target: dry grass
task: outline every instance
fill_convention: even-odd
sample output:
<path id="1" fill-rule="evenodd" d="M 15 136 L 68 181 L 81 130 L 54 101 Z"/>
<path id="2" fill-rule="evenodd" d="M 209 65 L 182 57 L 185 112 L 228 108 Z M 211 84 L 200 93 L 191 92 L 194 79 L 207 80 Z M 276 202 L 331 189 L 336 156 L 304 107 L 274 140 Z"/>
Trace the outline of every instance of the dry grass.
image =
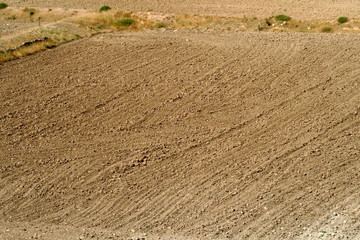
<path id="1" fill-rule="evenodd" d="M 15 59 L 32 54 L 49 48 L 53 47 L 57 45 L 53 40 L 49 39 L 44 41 L 34 43 L 28 46 L 25 46 L 17 48 L 16 50 L 5 52 L 0 53 L 0 62 L 3 62 Z"/>
<path id="2" fill-rule="evenodd" d="M 245 32 L 254 31 L 283 32 L 306 32 L 310 33 L 319 32 L 324 32 L 325 27 L 331 28 L 331 32 L 338 33 L 360 33 L 360 19 L 352 19 L 348 22 L 342 24 L 338 24 L 337 20 L 329 21 L 321 21 L 317 20 L 301 21 L 294 19 L 282 22 L 277 20 L 275 16 L 264 19 L 252 18 L 243 18 L 210 16 L 188 15 L 170 15 L 158 14 L 150 12 L 138 12 L 111 10 L 101 12 L 75 9 L 62 9 L 58 8 L 54 9 L 36 8 L 33 16 L 29 19 L 29 13 L 23 9 L 8 8 L 1 11 L 0 20 L 23 21 L 38 21 L 40 25 L 38 29 L 25 33 L 20 36 L 13 36 L 5 40 L 9 46 L 33 39 L 47 37 L 52 41 L 50 45 L 57 45 L 85 36 L 99 32 L 116 31 L 136 31 L 146 29 L 168 28 L 171 29 L 188 29 L 228 31 L 241 31 Z M 16 50 L 15 52 L 0 54 L 0 61 L 6 61 L 46 49 L 45 45 L 41 43 L 36 44 Z M 125 19 L 133 21 L 131 24 L 118 24 Z M 63 23 L 68 25 L 64 27 L 56 23 Z M 51 28 L 45 26 L 50 24 L 52 24 Z"/>
<path id="3" fill-rule="evenodd" d="M 79 15 L 83 12 L 83 10 L 71 9 L 66 10 L 64 9 L 57 8 L 53 9 L 45 8 L 8 8 L 1 11 L 0 20 L 6 19 L 10 19 L 20 21 L 38 21 L 40 17 L 42 23 L 51 23 L 59 21 L 68 18 Z M 35 13 L 31 16 L 31 20 L 29 17 L 29 12 L 32 11 Z"/>
<path id="4" fill-rule="evenodd" d="M 31 17 L 35 21 L 40 20 L 40 24 L 46 24 L 60 21 L 64 21 L 79 24 L 81 28 L 97 31 L 101 31 L 108 30 L 112 31 L 123 30 L 133 30 L 159 28 L 167 27 L 173 29 L 208 29 L 233 31 L 258 31 L 258 26 L 261 26 L 262 31 L 269 31 L 276 32 L 280 31 L 287 32 L 320 32 L 324 26 L 328 26 L 332 28 L 334 32 L 359 32 L 360 25 L 359 20 L 353 19 L 345 24 L 339 25 L 336 20 L 330 21 L 308 20 L 310 21 L 300 21 L 293 19 L 283 22 L 276 20 L 276 15 L 265 19 L 251 18 L 220 17 L 216 16 L 182 15 L 165 15 L 150 13 L 111 10 L 103 12 L 82 10 L 70 9 L 66 10 L 62 9 L 41 9 L 35 8 L 35 14 Z M 24 9 L 5 9 L 0 18 L 0 19 L 10 19 L 26 21 L 30 21 L 28 14 Z M 122 19 L 133 19 L 136 23 L 123 27 L 116 26 L 116 22 Z"/>
<path id="5" fill-rule="evenodd" d="M 96 31 L 103 31 L 108 30 L 112 31 L 123 30 L 135 30 L 153 28 L 154 22 L 133 12 L 127 11 L 117 11 L 111 10 L 106 12 L 96 13 L 88 13 L 71 19 L 71 23 L 79 24 L 83 28 L 89 28 Z M 134 21 L 132 24 L 119 24 L 119 22 L 125 19 L 130 19 Z"/>

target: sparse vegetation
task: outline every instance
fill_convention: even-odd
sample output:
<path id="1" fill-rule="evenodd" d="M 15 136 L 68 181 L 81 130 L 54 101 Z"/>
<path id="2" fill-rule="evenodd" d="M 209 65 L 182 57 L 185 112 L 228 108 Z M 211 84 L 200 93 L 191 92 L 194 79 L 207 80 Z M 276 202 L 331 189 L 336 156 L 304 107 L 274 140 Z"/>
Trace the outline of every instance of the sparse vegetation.
<path id="1" fill-rule="evenodd" d="M 10 60 L 14 59 L 13 55 L 7 52 L 0 52 L 0 62 L 10 61 Z"/>
<path id="2" fill-rule="evenodd" d="M 272 22 L 267 18 L 266 18 L 265 22 L 267 26 L 272 26 Z"/>
<path id="3" fill-rule="evenodd" d="M 165 26 L 166 25 L 162 22 L 157 22 L 159 23 L 155 23 L 154 26 L 156 28 L 164 28 Z"/>
<path id="4" fill-rule="evenodd" d="M 340 23 L 344 23 L 348 22 L 349 19 L 346 17 L 339 17 L 337 21 Z"/>
<path id="5" fill-rule="evenodd" d="M 120 20 L 119 20 L 115 22 L 115 26 L 126 27 L 130 26 L 135 23 L 135 20 L 133 19 L 122 19 Z"/>
<path id="6" fill-rule="evenodd" d="M 22 10 L 24 11 L 22 12 L 28 13 L 30 20 L 31 21 L 33 21 L 32 17 L 35 15 L 36 11 L 34 8 L 26 8 Z"/>
<path id="7" fill-rule="evenodd" d="M 286 15 L 278 15 L 274 17 L 276 21 L 287 21 L 291 20 L 291 17 L 290 17 Z"/>
<path id="8" fill-rule="evenodd" d="M 35 53 L 39 51 L 45 50 L 45 49 L 54 47 L 56 44 L 53 40 L 49 39 L 47 40 L 20 47 L 12 51 L 8 52 L 0 52 L 0 62 L 3 62 L 11 60 L 18 58 Z"/>
<path id="9" fill-rule="evenodd" d="M 100 7 L 99 12 L 101 12 L 111 10 L 111 7 L 105 5 L 105 6 Z"/>
<path id="10" fill-rule="evenodd" d="M 0 3 L 0 9 L 4 9 L 8 7 L 9 6 L 5 3 Z"/>
<path id="11" fill-rule="evenodd" d="M 47 9 L 23 8 L 23 15 L 8 9 L 4 11 L 3 19 L 10 20 L 23 20 L 28 16 L 32 22 L 37 20 L 39 27 L 44 22 L 56 22 L 60 20 L 66 20 L 61 23 L 76 24 L 78 28 L 70 31 L 61 27 L 56 27 L 53 33 L 39 31 L 34 34 L 40 37 L 47 37 L 52 40 L 58 45 L 79 38 L 80 36 L 87 36 L 98 32 L 124 30 L 131 29 L 152 29 L 156 28 L 185 29 L 209 29 L 225 31 L 257 31 L 284 32 L 342 32 L 359 32 L 360 23 L 357 19 L 353 19 L 353 28 L 342 28 L 334 21 L 320 21 L 306 20 L 301 21 L 294 19 L 288 22 L 291 18 L 285 15 L 279 15 L 266 18 L 257 18 L 249 17 L 239 18 L 212 16 L 204 16 L 188 14 L 180 15 L 176 15 L 164 18 L 164 22 L 161 20 L 155 20 L 141 13 L 130 11 L 112 11 L 105 14 L 90 14 L 88 12 L 76 18 L 70 18 L 74 14 L 70 12 L 63 12 L 53 11 L 51 8 Z M 3 52 L 1 59 L 5 58 L 9 60 L 8 55 Z M 103 6 L 100 11 L 106 11 L 109 6 Z M 345 16 L 345 20 L 338 20 L 338 22 L 349 21 Z M 16 42 L 22 43 L 17 38 Z M 81 35 L 75 35 L 81 32 Z M 48 29 L 43 31 L 50 31 Z M 8 44 L 12 47 L 14 45 Z"/>
<path id="12" fill-rule="evenodd" d="M 323 27 L 321 30 L 321 32 L 326 32 L 327 33 L 332 31 L 332 28 L 330 27 Z"/>
<path id="13" fill-rule="evenodd" d="M 8 20 L 15 20 L 18 18 L 14 15 L 12 15 L 6 18 Z"/>

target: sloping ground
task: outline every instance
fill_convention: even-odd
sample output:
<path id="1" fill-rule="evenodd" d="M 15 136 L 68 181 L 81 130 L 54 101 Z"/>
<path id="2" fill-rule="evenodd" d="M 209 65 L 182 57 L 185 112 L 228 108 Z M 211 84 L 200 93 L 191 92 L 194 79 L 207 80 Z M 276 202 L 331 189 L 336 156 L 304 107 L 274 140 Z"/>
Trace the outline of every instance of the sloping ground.
<path id="1" fill-rule="evenodd" d="M 181 1 L 177 0 L 135 0 L 131 1 L 121 0 L 109 0 L 102 2 L 91 0 L 29 0 L 25 1 L 11 0 L 6 1 L 10 6 L 33 7 L 47 7 L 51 9 L 55 7 L 99 9 L 103 5 L 108 5 L 114 8 L 127 10 L 146 11 L 156 11 L 160 12 L 184 14 L 185 13 L 205 15 L 213 15 L 241 17 L 245 16 L 250 17 L 269 17 L 275 14 L 285 13 L 296 18 L 304 20 L 313 19 L 335 19 L 343 15 L 350 17 L 358 17 L 360 9 L 359 4 L 355 4 L 354 0 L 320 0 L 316 1 L 310 0 L 259 0 L 255 1 L 241 0 L 224 0 L 220 1 L 204 0 L 185 0 Z"/>
<path id="2" fill-rule="evenodd" d="M 360 36 L 324 34 L 222 33 L 171 32 L 170 31 L 99 35 L 72 42 L 44 52 L 0 65 L 0 124 L 1 128 L 0 149 L 0 218 L 7 222 L 28 222 L 41 228 L 44 224 L 115 229 L 119 234 L 113 239 L 127 239 L 132 235 L 147 233 L 147 240 L 157 235 L 161 239 L 235 239 L 353 239 L 360 237 L 360 91 Z M 0 236 L 11 238 L 3 231 Z"/>

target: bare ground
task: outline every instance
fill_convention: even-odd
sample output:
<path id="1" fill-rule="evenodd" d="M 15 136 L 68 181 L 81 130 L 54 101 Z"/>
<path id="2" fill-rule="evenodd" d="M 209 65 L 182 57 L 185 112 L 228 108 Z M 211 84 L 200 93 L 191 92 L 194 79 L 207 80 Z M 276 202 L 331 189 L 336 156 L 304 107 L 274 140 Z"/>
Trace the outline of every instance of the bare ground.
<path id="1" fill-rule="evenodd" d="M 18 21 L 9 20 L 5 21 L 0 21 L 0 37 L 6 35 L 10 34 L 26 29 L 33 28 L 38 26 L 38 23 L 36 22 L 28 22 Z"/>
<path id="2" fill-rule="evenodd" d="M 148 31 L 139 33 L 105 34 L 72 42 L 51 50 L 0 65 L 0 153 L 0 239 L 29 239 L 35 235 L 39 239 L 91 239 L 92 234 L 99 239 L 128 239 L 134 237 L 153 239 L 354 239 L 360 237 L 359 185 L 360 181 L 360 96 L 359 89 L 360 35 L 255 33 L 199 33 L 195 31 Z"/>

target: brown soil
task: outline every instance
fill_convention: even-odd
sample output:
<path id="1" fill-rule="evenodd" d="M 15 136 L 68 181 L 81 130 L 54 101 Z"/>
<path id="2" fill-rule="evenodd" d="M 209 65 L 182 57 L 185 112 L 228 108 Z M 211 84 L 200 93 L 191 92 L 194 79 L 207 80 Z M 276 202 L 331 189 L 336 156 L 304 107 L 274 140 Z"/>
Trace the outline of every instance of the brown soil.
<path id="1" fill-rule="evenodd" d="M 16 21 L 10 20 L 3 20 L 1 21 L 0 22 L 0 37 L 10 34 L 27 29 L 37 27 L 39 23 L 35 22 Z"/>
<path id="2" fill-rule="evenodd" d="M 264 0 L 251 1 L 245 0 L 224 0 L 220 1 L 202 0 L 185 0 L 181 1 L 177 0 L 135 0 L 131 1 L 123 0 L 109 0 L 102 2 L 91 0 L 80 0 L 76 1 L 70 0 L 29 0 L 25 1 L 11 0 L 7 0 L 7 3 L 12 6 L 33 7 L 45 7 L 52 8 L 57 7 L 98 9 L 103 5 L 108 5 L 114 8 L 127 10 L 146 11 L 154 11 L 170 13 L 176 13 L 180 14 L 187 13 L 205 15 L 213 15 L 241 17 L 245 16 L 250 17 L 268 17 L 277 14 L 287 14 L 296 18 L 305 20 L 312 19 L 335 19 L 344 15 L 350 17 L 358 17 L 360 10 L 360 4 L 355 4 L 353 0 L 319 0 L 315 1 L 311 0 L 278 0 L 274 1 Z"/>
<path id="3" fill-rule="evenodd" d="M 137 33 L 99 35 L 72 42 L 50 50 L 0 65 L 0 144 L 0 232 L 0 239 L 112 239 L 146 238 L 150 239 L 355 239 L 360 237 L 359 185 L 360 181 L 360 80 L 360 35 L 253 33 L 199 33 L 195 31 L 148 31 Z"/>

